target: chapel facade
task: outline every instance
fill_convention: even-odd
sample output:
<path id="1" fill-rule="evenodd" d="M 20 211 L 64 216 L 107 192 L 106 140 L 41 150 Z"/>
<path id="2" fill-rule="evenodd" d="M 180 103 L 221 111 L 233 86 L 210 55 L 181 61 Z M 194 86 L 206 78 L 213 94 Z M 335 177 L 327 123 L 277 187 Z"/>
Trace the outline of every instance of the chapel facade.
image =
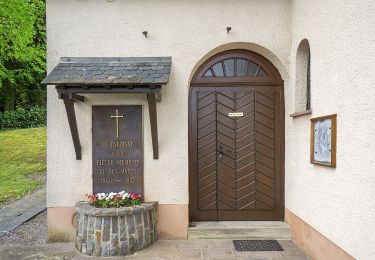
<path id="1" fill-rule="evenodd" d="M 372 173 L 375 166 L 374 110 L 375 92 L 373 87 L 375 58 L 374 43 L 375 6 L 372 1 L 310 1 L 306 0 L 232 1 L 148 1 L 98 0 L 90 1 L 68 0 L 47 0 L 48 77 L 42 82 L 48 85 L 47 198 L 49 240 L 54 241 L 72 241 L 75 236 L 75 203 L 83 199 L 86 193 L 118 191 L 123 187 L 142 194 L 146 201 L 158 201 L 157 215 L 159 239 L 187 239 L 190 224 L 205 221 L 280 221 L 290 224 L 294 241 L 315 259 L 370 259 L 375 253 L 368 245 L 375 244 L 375 203 L 372 198 L 375 190 L 375 180 Z"/>

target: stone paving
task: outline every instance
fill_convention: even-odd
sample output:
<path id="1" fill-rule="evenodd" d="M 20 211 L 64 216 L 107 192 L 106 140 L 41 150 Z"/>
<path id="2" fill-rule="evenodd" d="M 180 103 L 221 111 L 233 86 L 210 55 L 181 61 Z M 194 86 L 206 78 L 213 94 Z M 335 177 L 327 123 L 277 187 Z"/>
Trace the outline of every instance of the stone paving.
<path id="1" fill-rule="evenodd" d="M 81 260 L 89 260 L 101 259 L 116 260 L 120 259 L 149 260 L 183 260 L 204 259 L 209 260 L 222 259 L 235 259 L 239 260 L 256 259 L 281 259 L 302 260 L 309 259 L 291 240 L 278 240 L 285 251 L 255 252 L 239 252 L 235 250 L 231 240 L 211 240 L 208 239 L 204 240 L 160 240 L 151 246 L 130 256 L 124 257 L 109 257 L 103 258 L 86 256 L 78 252 L 75 248 L 73 243 L 58 243 L 30 246 L 18 246 L 0 245 L 0 260 L 10 260 L 27 259 L 34 260 L 38 259 Z M 12 230 L 18 227 L 28 220 L 46 209 L 45 188 L 10 205 L 0 209 L 0 237 Z"/>
<path id="2" fill-rule="evenodd" d="M 239 252 L 235 251 L 231 240 L 160 240 L 148 248 L 138 252 L 131 256 L 125 257 L 108 257 L 104 258 L 84 256 L 75 250 L 73 243 L 63 243 L 47 244 L 43 246 L 21 247 L 0 247 L 0 259 L 6 260 L 31 259 L 55 259 L 68 260 L 72 259 L 77 260 L 94 260 L 101 259 L 116 260 L 120 259 L 149 260 L 183 260 L 204 259 L 208 260 L 225 259 L 235 259 L 239 260 L 256 259 L 260 260 L 267 259 L 277 259 L 304 260 L 309 259 L 291 240 L 281 240 L 279 242 L 285 251 L 255 252 Z"/>
<path id="3" fill-rule="evenodd" d="M 28 220 L 41 212 L 46 209 L 46 191 L 47 190 L 43 189 L 36 192 L 21 199 L 10 205 L 4 207 L 0 209 L 0 238 L 6 234 L 10 231 L 18 227 L 22 224 Z"/>

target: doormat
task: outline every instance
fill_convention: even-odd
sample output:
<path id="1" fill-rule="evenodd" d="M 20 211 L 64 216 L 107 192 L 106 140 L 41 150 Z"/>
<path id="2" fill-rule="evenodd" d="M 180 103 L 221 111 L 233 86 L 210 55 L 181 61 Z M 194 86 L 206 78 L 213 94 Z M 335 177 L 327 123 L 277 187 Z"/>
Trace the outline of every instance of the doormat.
<path id="1" fill-rule="evenodd" d="M 236 251 L 284 251 L 282 247 L 280 245 L 276 240 L 233 240 L 233 244 L 235 248 Z"/>

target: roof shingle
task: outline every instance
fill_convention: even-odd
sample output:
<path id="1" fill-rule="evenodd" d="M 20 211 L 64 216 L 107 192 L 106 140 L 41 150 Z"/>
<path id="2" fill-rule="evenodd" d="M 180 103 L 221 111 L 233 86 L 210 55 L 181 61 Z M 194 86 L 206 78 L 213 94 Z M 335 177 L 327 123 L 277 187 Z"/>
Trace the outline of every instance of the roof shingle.
<path id="1" fill-rule="evenodd" d="M 117 58 L 113 57 L 62 57 L 60 62 L 42 82 L 42 84 L 51 85 L 68 85 L 72 86 L 83 85 L 163 85 L 168 83 L 171 64 L 171 57 L 121 57 Z"/>

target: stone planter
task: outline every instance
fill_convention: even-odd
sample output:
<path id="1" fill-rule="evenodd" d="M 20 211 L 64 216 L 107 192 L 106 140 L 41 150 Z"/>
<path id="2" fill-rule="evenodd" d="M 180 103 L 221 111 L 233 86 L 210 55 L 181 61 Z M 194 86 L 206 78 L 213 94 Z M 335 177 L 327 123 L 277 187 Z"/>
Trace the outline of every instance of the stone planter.
<path id="1" fill-rule="evenodd" d="M 92 206 L 85 202 L 79 202 L 76 204 L 77 218 L 77 226 L 75 246 L 77 250 L 87 255 L 98 256 L 122 256 L 129 255 L 137 251 L 147 247 L 157 240 L 156 217 L 156 212 L 157 202 L 148 202 L 136 206 L 117 208 L 97 208 Z"/>

